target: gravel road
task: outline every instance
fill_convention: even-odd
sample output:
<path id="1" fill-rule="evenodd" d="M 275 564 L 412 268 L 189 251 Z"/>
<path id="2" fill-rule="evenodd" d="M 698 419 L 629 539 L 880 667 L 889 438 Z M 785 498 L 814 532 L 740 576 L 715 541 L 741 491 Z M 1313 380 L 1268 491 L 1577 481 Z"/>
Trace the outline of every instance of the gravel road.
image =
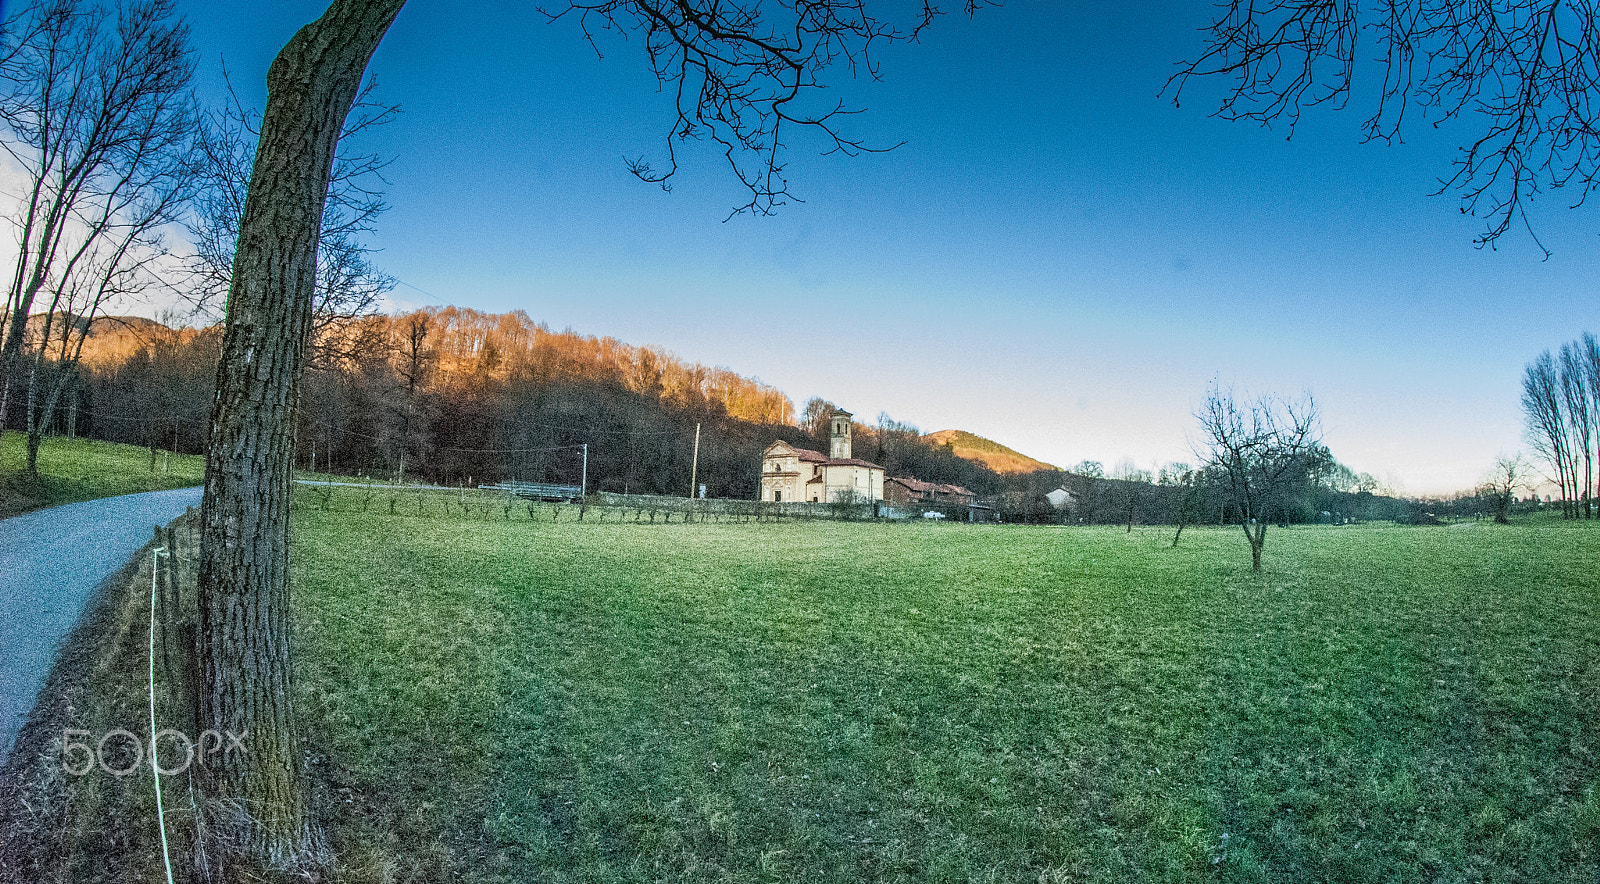
<path id="1" fill-rule="evenodd" d="M 8 750 L 50 667 L 60 640 L 75 624 L 93 590 L 151 538 L 154 525 L 167 523 L 201 501 L 201 487 L 135 494 L 59 506 L 0 520 L 0 758 Z"/>

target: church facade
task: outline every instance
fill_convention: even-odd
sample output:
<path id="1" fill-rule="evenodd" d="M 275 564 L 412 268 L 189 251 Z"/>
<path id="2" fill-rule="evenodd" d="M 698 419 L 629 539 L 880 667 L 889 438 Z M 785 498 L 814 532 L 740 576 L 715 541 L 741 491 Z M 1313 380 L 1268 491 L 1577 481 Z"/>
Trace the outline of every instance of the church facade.
<path id="1" fill-rule="evenodd" d="M 795 447 L 783 441 L 775 442 L 764 451 L 762 464 L 760 500 L 781 502 L 796 501 L 827 503 L 840 502 L 877 502 L 884 498 L 884 470 L 881 466 L 851 457 L 851 413 L 836 410 L 833 414 L 830 431 L 830 450 L 828 454 Z"/>

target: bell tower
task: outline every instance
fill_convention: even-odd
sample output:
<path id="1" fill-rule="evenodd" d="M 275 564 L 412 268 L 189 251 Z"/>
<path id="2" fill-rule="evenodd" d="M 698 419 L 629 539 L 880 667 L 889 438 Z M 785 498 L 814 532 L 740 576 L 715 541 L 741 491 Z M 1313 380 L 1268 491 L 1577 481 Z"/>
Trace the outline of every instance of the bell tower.
<path id="1" fill-rule="evenodd" d="M 835 410 L 832 415 L 831 428 L 830 457 L 834 459 L 850 459 L 852 455 L 851 439 L 852 425 L 852 414 L 842 410 Z"/>

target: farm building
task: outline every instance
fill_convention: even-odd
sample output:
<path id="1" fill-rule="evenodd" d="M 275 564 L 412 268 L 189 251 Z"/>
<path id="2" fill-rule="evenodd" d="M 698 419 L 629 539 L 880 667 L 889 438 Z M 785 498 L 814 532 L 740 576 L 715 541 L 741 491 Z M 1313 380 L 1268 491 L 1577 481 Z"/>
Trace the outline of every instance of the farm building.
<path id="1" fill-rule="evenodd" d="M 1073 510 L 1077 507 L 1078 494 L 1059 487 L 1045 495 L 1052 507 L 1059 511 L 1064 510 Z"/>
<path id="2" fill-rule="evenodd" d="M 851 457 L 851 413 L 836 410 L 832 419 L 829 454 L 798 448 L 782 441 L 775 442 L 763 452 L 760 499 L 766 501 L 796 501 L 829 503 L 847 500 L 858 502 L 876 502 L 884 498 L 884 471 L 881 466 Z"/>
<path id="3" fill-rule="evenodd" d="M 892 477 L 886 480 L 884 497 L 890 503 L 896 505 L 923 504 L 961 506 L 970 506 L 974 501 L 975 494 L 962 486 L 927 482 L 911 478 Z"/>

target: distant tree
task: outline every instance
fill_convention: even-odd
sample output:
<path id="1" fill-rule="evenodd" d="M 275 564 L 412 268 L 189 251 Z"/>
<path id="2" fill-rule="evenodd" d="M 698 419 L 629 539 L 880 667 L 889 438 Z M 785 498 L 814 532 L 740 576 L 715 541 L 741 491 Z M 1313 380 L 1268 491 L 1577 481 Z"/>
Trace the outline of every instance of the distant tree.
<path id="1" fill-rule="evenodd" d="M 1186 526 L 1200 520 L 1204 512 L 1204 502 L 1207 491 L 1216 484 L 1217 478 L 1210 470 L 1193 468 L 1186 464 L 1174 464 L 1172 469 L 1167 472 L 1167 484 L 1175 485 L 1178 491 L 1174 509 L 1176 529 L 1171 546 L 1176 547 Z"/>
<path id="2" fill-rule="evenodd" d="M 136 326 L 115 318 L 102 318 L 91 335 L 91 346 L 99 346 L 117 337 L 132 345 L 126 356 L 111 361 L 99 356 L 87 364 L 83 380 L 90 433 L 97 438 L 151 447 L 152 458 L 157 447 L 185 453 L 199 453 L 204 451 L 206 419 L 211 402 L 221 330 L 173 329 L 153 324 Z"/>
<path id="3" fill-rule="evenodd" d="M 1103 466 L 1100 461 L 1087 460 L 1083 460 L 1069 470 L 1070 472 L 1093 479 L 1099 479 L 1105 477 Z"/>
<path id="4" fill-rule="evenodd" d="M 1280 516 L 1290 494 L 1304 483 L 1309 461 L 1318 455 L 1320 426 L 1315 402 L 1309 394 L 1294 402 L 1270 396 L 1243 403 L 1237 401 L 1232 391 L 1213 387 L 1196 415 L 1201 425 L 1204 461 L 1222 477 L 1250 546 L 1253 570 L 1260 570 L 1267 523 L 1275 516 Z"/>
<path id="5" fill-rule="evenodd" d="M 1596 7 L 1593 0 L 1341 0 L 1273 0 L 1265 3 L 1229 0 L 1213 23 L 1203 51 L 1168 81 L 1167 90 L 1175 104 L 1194 77 L 1219 77 L 1232 81 L 1216 115 L 1228 119 L 1286 123 L 1291 133 L 1305 107 L 1324 104 L 1343 109 L 1357 93 L 1373 102 L 1362 126 L 1363 141 L 1399 141 L 1408 115 L 1440 122 L 1473 119 L 1481 126 L 1455 159 L 1455 170 L 1441 189 L 1461 192 L 1464 212 L 1487 216 L 1488 225 L 1478 242 L 1492 243 L 1519 220 L 1526 226 L 1525 204 L 1543 188 L 1576 188 L 1571 204 L 1581 204 L 1600 179 L 1600 41 L 1595 38 Z M 1364 86 L 1357 80 L 1371 73 L 1371 82 Z"/>
<path id="6" fill-rule="evenodd" d="M 1183 484 L 1185 474 L 1192 474 L 1192 466 L 1184 462 L 1169 462 L 1158 469 L 1155 480 L 1157 486 L 1179 486 Z"/>
<path id="7" fill-rule="evenodd" d="M 1127 533 L 1131 533 L 1135 518 L 1137 508 L 1152 479 L 1150 472 L 1138 468 L 1128 461 L 1121 461 L 1113 471 L 1112 478 L 1116 480 L 1118 489 L 1122 499 L 1127 527 Z"/>
<path id="8" fill-rule="evenodd" d="M 916 445 L 920 440 L 920 429 L 910 424 L 896 421 L 886 412 L 880 412 L 870 434 L 873 447 L 872 461 L 884 466 L 893 473 L 907 448 Z"/>
<path id="9" fill-rule="evenodd" d="M 824 452 L 827 450 L 827 443 L 831 430 L 832 416 L 837 409 L 834 404 L 818 397 L 812 397 L 805 402 L 800 416 L 800 427 L 813 441 L 821 440 Z"/>
<path id="10" fill-rule="evenodd" d="M 395 444 L 396 449 L 397 471 L 400 481 L 404 481 L 408 464 L 416 462 L 410 458 L 410 453 L 417 448 L 417 432 L 423 419 L 421 401 L 423 391 L 437 358 L 428 341 L 431 325 L 429 314 L 419 311 L 401 319 L 398 339 L 392 348 L 396 372 L 401 386 L 402 396 L 398 417 L 398 439 Z"/>
<path id="11" fill-rule="evenodd" d="M 1525 367 L 1521 403 L 1525 420 L 1525 436 L 1536 457 L 1554 472 L 1547 477 L 1558 486 L 1564 517 L 1595 517 L 1596 466 L 1600 463 L 1600 340 L 1588 333 L 1562 346 L 1554 357 L 1547 349 Z"/>
<path id="12" fill-rule="evenodd" d="M 1494 521 L 1499 524 L 1508 524 L 1507 516 L 1517 490 L 1526 486 L 1529 467 L 1518 452 L 1510 456 L 1501 455 L 1495 461 L 1481 487 L 1481 493 L 1489 502 L 1494 513 Z"/>
<path id="13" fill-rule="evenodd" d="M 1594 518 L 1595 448 L 1598 434 L 1596 425 L 1600 418 L 1600 399 L 1592 387 L 1588 356 L 1600 351 L 1590 334 L 1587 339 L 1564 344 L 1559 351 L 1559 376 L 1562 407 L 1566 413 L 1570 439 L 1570 467 L 1575 505 L 1580 506 L 1584 519 Z M 1585 343 L 1590 353 L 1585 352 Z"/>

